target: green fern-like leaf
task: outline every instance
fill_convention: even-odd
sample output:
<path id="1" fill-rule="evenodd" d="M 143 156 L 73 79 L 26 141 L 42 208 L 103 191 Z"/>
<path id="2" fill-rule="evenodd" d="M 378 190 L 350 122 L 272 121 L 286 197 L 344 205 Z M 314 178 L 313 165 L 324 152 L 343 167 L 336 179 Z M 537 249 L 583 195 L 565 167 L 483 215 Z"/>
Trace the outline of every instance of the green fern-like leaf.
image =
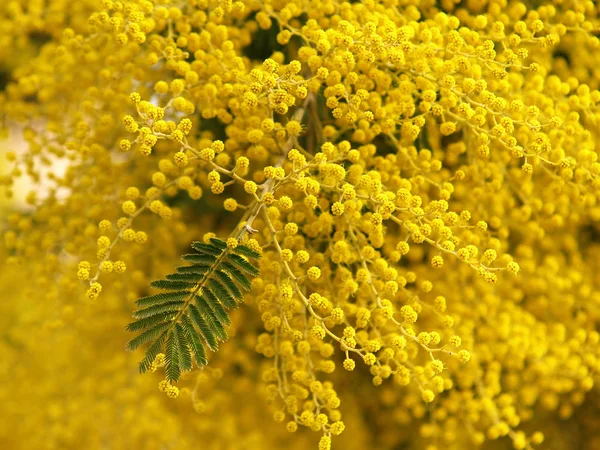
<path id="1" fill-rule="evenodd" d="M 261 255 L 257 252 L 244 245 L 238 245 L 234 250 L 235 253 L 251 258 L 255 259 L 259 259 Z"/>
<path id="2" fill-rule="evenodd" d="M 166 331 L 170 324 L 165 322 L 163 322 L 148 329 L 143 332 L 136 337 L 129 341 L 127 348 L 129 350 L 135 350 L 140 346 L 146 343 L 155 339 L 162 334 L 163 331 Z"/>
<path id="3" fill-rule="evenodd" d="M 165 347 L 165 366 L 166 378 L 169 380 L 178 380 L 181 372 L 180 366 L 180 362 L 179 345 L 176 332 L 173 329 L 168 335 Z"/>
<path id="4" fill-rule="evenodd" d="M 163 280 L 157 280 L 150 283 L 150 286 L 154 288 L 166 290 L 174 290 L 189 289 L 194 287 L 196 283 L 184 281 L 172 281 L 165 279 Z"/>
<path id="5" fill-rule="evenodd" d="M 187 297 L 188 293 L 187 291 L 177 291 L 171 292 L 161 293 L 141 298 L 137 300 L 136 304 L 140 307 L 147 307 L 162 304 L 166 302 L 171 301 L 183 300 Z"/>
<path id="6" fill-rule="evenodd" d="M 247 277 L 232 264 L 227 261 L 223 263 L 223 267 L 227 270 L 228 274 L 244 288 L 245 290 L 250 291 L 251 289 L 251 285 Z"/>
<path id="7" fill-rule="evenodd" d="M 216 261 L 216 257 L 210 254 L 187 254 L 182 256 L 182 260 L 192 263 L 197 267 L 200 266 L 206 266 L 210 267 Z"/>
<path id="8" fill-rule="evenodd" d="M 131 323 L 126 327 L 126 330 L 131 332 L 142 331 L 153 326 L 163 323 L 167 322 L 175 316 L 176 312 L 170 311 L 168 312 L 158 313 L 155 315 L 144 318 Z"/>
<path id="9" fill-rule="evenodd" d="M 191 273 L 196 274 L 204 274 L 210 269 L 210 265 L 206 265 L 206 266 L 199 264 L 194 263 L 194 265 L 188 266 L 181 266 L 177 267 L 177 272 L 181 274 Z"/>
<path id="10" fill-rule="evenodd" d="M 147 350 L 143 360 L 139 363 L 140 371 L 144 372 L 150 368 L 157 355 L 159 354 L 163 346 L 164 340 L 167 333 L 165 331 L 149 346 Z"/>
<path id="11" fill-rule="evenodd" d="M 259 270 L 245 259 L 237 254 L 229 254 L 228 258 L 230 262 L 243 272 L 245 272 L 252 277 L 257 277 L 259 274 Z"/>
<path id="12" fill-rule="evenodd" d="M 206 343 L 210 350 L 214 352 L 218 349 L 218 339 L 215 335 L 215 332 L 211 326 L 194 305 L 190 305 L 189 308 L 190 313 L 190 317 L 194 325 L 202 338 Z"/>
<path id="13" fill-rule="evenodd" d="M 197 295 L 195 299 L 195 303 L 198 307 L 200 311 L 208 317 L 217 320 L 221 325 L 226 326 L 230 324 L 229 315 L 223 306 L 213 294 L 208 289 L 204 291 L 202 295 Z"/>
<path id="14" fill-rule="evenodd" d="M 214 243 L 208 244 L 201 242 L 196 241 L 192 243 L 192 247 L 197 251 L 208 255 L 212 255 L 216 257 L 220 256 L 224 248 L 219 244 L 215 245 Z"/>
<path id="15" fill-rule="evenodd" d="M 204 273 L 186 272 L 188 273 L 175 273 L 166 275 L 165 278 L 172 281 L 182 281 L 186 282 L 197 283 L 203 279 Z"/>
<path id="16" fill-rule="evenodd" d="M 184 303 L 183 301 L 175 301 L 171 302 L 168 302 L 161 304 L 138 310 L 134 313 L 134 317 L 138 319 L 148 318 L 157 315 L 161 313 L 168 313 L 177 312 Z"/>
<path id="17" fill-rule="evenodd" d="M 228 289 L 236 300 L 242 300 L 244 295 L 240 290 L 236 284 L 228 274 L 224 272 L 219 270 L 220 271 L 215 271 L 215 279 L 217 280 Z"/>
<path id="18" fill-rule="evenodd" d="M 210 279 L 208 283 L 210 289 L 215 295 L 223 304 L 227 308 L 237 308 L 238 304 L 236 302 L 234 298 L 227 289 L 227 288 L 218 281 Z"/>
<path id="19" fill-rule="evenodd" d="M 231 250 L 223 240 L 211 239 L 209 243 L 193 242 L 191 247 L 197 252 L 184 255 L 181 259 L 190 264 L 177 267 L 176 272 L 165 276 L 164 279 L 153 281 L 149 286 L 165 291 L 138 299 L 136 303 L 138 308 L 134 314 L 135 321 L 126 326 L 128 331 L 140 333 L 127 343 L 127 349 L 132 351 L 145 344 L 150 344 L 143 359 L 139 365 L 140 372 L 144 372 L 151 368 L 156 357 L 164 347 L 166 379 L 172 382 L 178 381 L 181 373 L 192 369 L 194 360 L 199 367 L 207 364 L 206 347 L 213 352 L 217 350 L 219 341 L 223 342 L 228 338 L 226 328 L 230 323 L 229 310 L 238 307 L 244 296 L 243 292 L 251 289 L 251 278 L 259 275 L 259 270 L 252 260 L 259 258 L 260 254 L 242 244 Z"/>
<path id="20" fill-rule="evenodd" d="M 193 324 L 187 316 L 182 316 L 182 327 L 185 334 L 186 339 L 188 340 L 196 362 L 200 367 L 207 364 L 206 354 L 203 346 L 199 337 L 194 328 Z"/>
<path id="21" fill-rule="evenodd" d="M 189 345 L 191 342 L 185 337 L 183 329 L 180 323 L 175 325 L 175 332 L 177 339 L 179 357 L 180 367 L 181 371 L 188 371 L 192 369 L 192 359 Z"/>

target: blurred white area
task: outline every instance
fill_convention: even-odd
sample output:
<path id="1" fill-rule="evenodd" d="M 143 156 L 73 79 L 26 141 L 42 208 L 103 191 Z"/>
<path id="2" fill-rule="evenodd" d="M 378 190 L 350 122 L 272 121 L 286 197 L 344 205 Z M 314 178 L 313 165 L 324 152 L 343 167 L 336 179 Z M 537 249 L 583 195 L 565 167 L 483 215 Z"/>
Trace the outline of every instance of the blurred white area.
<path id="1" fill-rule="evenodd" d="M 12 198 L 6 198 L 4 187 L 0 193 L 0 208 L 5 211 L 9 209 L 24 211 L 32 210 L 34 207 L 26 202 L 26 198 L 30 191 L 34 191 L 38 200 L 46 198 L 53 184 L 46 176 L 51 173 L 58 177 L 63 177 L 69 161 L 52 156 L 48 158 L 52 163 L 48 166 L 42 165 L 37 158 L 35 166 L 40 176 L 40 183 L 35 183 L 25 174 L 25 164 L 18 164 L 24 174 L 14 180 Z M 22 136 L 22 129 L 15 127 L 10 130 L 8 138 L 0 140 L 0 175 L 5 175 L 11 173 L 14 168 L 16 163 L 7 161 L 6 156 L 7 152 L 14 152 L 17 156 L 18 161 L 23 160 L 26 155 L 28 150 L 27 143 Z"/>

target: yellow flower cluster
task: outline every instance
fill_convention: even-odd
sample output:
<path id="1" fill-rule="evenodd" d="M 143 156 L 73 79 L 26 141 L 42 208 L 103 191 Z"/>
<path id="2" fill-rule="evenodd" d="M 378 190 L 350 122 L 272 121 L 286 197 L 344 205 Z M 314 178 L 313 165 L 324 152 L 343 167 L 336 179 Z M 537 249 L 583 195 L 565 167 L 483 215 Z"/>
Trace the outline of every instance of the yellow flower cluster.
<path id="1" fill-rule="evenodd" d="M 26 448 L 106 448 L 112 428 L 93 434 L 95 414 L 110 427 L 108 408 L 123 409 L 123 424 L 135 423 L 139 400 L 147 412 L 110 447 L 196 448 L 199 441 L 218 448 L 344 448 L 471 449 L 497 439 L 504 448 L 569 448 L 571 431 L 553 425 L 600 407 L 597 385 L 600 362 L 600 280 L 593 264 L 600 255 L 598 240 L 600 213 L 600 16 L 595 1 L 555 0 L 536 7 L 519 0 L 364 0 L 356 3 L 337 0 L 187 0 L 13 1 L 1 7 L 0 57 L 8 62 L 0 97 L 0 121 L 5 131 L 21 135 L 24 150 L 7 152 L 8 172 L 0 178 L 0 189 L 12 197 L 21 178 L 29 177 L 35 187 L 24 197 L 28 207 L 6 214 L 0 251 L 7 271 L 26 285 L 2 311 L 19 319 L 7 325 L 8 366 L 19 367 L 19 349 L 37 349 L 19 381 L 33 385 L 17 390 L 51 406 L 30 416 L 23 402 L 6 402 L 13 417 L 29 417 L 14 432 Z M 260 272 L 230 328 L 231 339 L 205 369 L 183 376 L 180 387 L 151 374 L 139 382 L 131 371 L 135 358 L 121 355 L 123 332 L 136 298 L 147 293 L 147 281 L 169 272 L 191 240 L 223 236 L 230 250 L 242 243 L 261 254 Z M 592 450 L 600 441 L 595 422 L 588 421 L 577 430 Z M 36 382 L 55 354 L 62 375 Z M 35 420 L 53 427 L 41 444 L 34 432 Z M 282 426 L 264 433 L 268 414 Z M 190 408 L 203 416 L 197 425 L 187 418 Z M 165 356 L 159 353 L 150 371 L 164 367 Z M 155 400 L 150 384 L 167 395 Z M 78 416 L 90 401 L 94 414 Z M 81 369 L 94 361 L 93 375 Z"/>

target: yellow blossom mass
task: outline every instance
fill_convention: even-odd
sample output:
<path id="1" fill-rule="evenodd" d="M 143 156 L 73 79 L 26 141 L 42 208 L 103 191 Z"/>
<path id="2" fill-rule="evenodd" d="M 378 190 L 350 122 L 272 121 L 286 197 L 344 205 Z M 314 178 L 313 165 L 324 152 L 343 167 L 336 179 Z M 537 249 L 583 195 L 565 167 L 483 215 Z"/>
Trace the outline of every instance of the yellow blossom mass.
<path id="1" fill-rule="evenodd" d="M 350 2 L 339 0 L 7 0 L 0 7 L 0 196 L 0 263 L 1 445 L 8 449 L 365 449 L 462 450 L 479 449 L 600 449 L 600 160 L 600 7 L 592 0 L 365 0 Z"/>

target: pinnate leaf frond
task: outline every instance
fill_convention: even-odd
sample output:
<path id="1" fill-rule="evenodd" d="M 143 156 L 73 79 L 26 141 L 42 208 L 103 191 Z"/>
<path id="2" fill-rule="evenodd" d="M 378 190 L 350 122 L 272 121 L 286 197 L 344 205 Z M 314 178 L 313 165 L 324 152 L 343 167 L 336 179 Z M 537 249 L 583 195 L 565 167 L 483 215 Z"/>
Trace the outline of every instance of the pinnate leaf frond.
<path id="1" fill-rule="evenodd" d="M 137 299 L 137 309 L 133 316 L 136 320 L 127 326 L 127 331 L 139 333 L 127 345 L 127 349 L 132 351 L 146 344 L 151 343 L 138 367 L 142 373 L 150 369 L 157 355 L 164 349 L 166 379 L 171 382 L 177 382 L 182 372 L 192 370 L 194 361 L 199 367 L 208 363 L 205 347 L 214 352 L 218 349 L 218 343 L 228 339 L 226 328 L 231 322 L 228 310 L 237 308 L 243 300 L 244 292 L 251 289 L 251 278 L 259 276 L 259 269 L 253 261 L 260 257 L 259 253 L 243 245 L 230 249 L 225 241 L 212 238 L 209 243 L 192 242 L 195 253 L 185 254 L 182 259 L 189 264 L 177 267 L 176 272 L 167 275 L 162 279 L 151 282 L 150 286 L 164 291 Z"/>

